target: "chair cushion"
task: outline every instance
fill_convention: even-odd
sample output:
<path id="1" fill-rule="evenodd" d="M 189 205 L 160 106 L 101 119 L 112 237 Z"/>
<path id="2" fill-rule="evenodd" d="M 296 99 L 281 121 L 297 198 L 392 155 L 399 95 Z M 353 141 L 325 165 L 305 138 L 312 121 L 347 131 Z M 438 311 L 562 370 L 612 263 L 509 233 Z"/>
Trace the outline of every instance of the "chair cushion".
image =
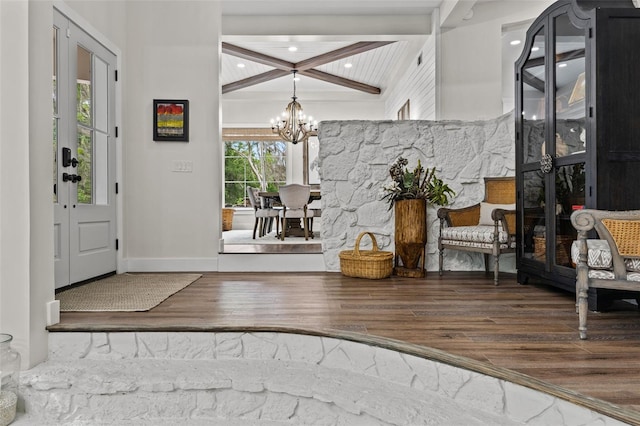
<path id="1" fill-rule="evenodd" d="M 468 226 L 446 227 L 441 229 L 441 235 L 443 240 L 448 240 L 472 243 L 483 243 L 491 245 L 494 239 L 494 225 L 478 225 L 476 226 Z M 508 234 L 500 229 L 499 232 L 498 239 L 500 243 L 507 243 L 508 239 Z"/>
<path id="2" fill-rule="evenodd" d="M 609 244 L 606 240 L 596 239 L 587 239 L 587 245 L 588 249 L 587 264 L 590 269 L 600 270 L 612 268 L 612 257 Z M 626 258 L 624 259 L 627 271 L 634 272 L 640 272 L 640 259 L 632 259 Z M 578 242 L 574 241 L 571 248 L 571 257 L 573 262 L 577 264 L 579 257 L 579 251 Z"/>
<path id="3" fill-rule="evenodd" d="M 452 246 L 465 247 L 485 249 L 492 249 L 494 244 L 468 241 L 446 240 L 442 239 L 441 242 L 444 245 Z M 506 243 L 501 243 L 499 247 L 502 249 L 512 248 L 516 248 L 516 243 L 514 240 L 510 245 L 510 246 Z"/>
<path id="4" fill-rule="evenodd" d="M 279 213 L 279 211 L 275 209 L 259 209 L 255 211 L 255 217 L 258 218 L 274 217 L 278 217 Z"/>
<path id="5" fill-rule="evenodd" d="M 589 269 L 588 274 L 589 278 L 599 279 L 614 280 L 615 278 L 614 272 L 609 270 L 605 270 Z M 627 272 L 626 280 L 631 281 L 640 282 L 640 272 Z"/>
<path id="6" fill-rule="evenodd" d="M 480 202 L 480 212 L 479 225 L 494 225 L 494 222 L 491 216 L 494 209 L 516 210 L 515 203 L 511 204 L 492 204 L 494 203 Z"/>

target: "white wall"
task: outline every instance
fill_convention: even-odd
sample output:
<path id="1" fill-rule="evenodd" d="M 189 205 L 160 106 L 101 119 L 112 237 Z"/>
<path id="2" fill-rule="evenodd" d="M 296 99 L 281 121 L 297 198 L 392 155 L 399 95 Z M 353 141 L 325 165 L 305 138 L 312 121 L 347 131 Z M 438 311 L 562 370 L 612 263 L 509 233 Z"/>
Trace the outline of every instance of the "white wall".
<path id="1" fill-rule="evenodd" d="M 516 2 L 504 1 L 477 3 L 474 7 L 473 17 L 457 28 L 449 29 L 442 29 L 441 46 L 441 109 L 438 119 L 455 119 L 472 120 L 493 118 L 501 115 L 503 111 L 502 102 L 502 77 L 501 40 L 503 25 L 528 20 L 536 17 L 554 1 L 551 0 L 525 0 Z"/>
<path id="2" fill-rule="evenodd" d="M 432 34 L 425 43 L 421 50 L 402 77 L 398 80 L 396 85 L 390 89 L 385 102 L 385 119 L 396 119 L 398 110 L 404 105 L 407 100 L 410 100 L 410 119 L 415 120 L 423 120 L 436 119 L 436 36 Z M 422 63 L 418 65 L 418 57 L 421 52 L 422 58 Z"/>
<path id="3" fill-rule="evenodd" d="M 156 2 L 139 1 L 127 3 L 127 41 L 124 73 L 123 168 L 124 232 L 124 253 L 130 270 L 217 270 L 217 239 L 221 225 L 221 177 L 220 166 L 222 147 L 219 126 L 219 64 L 220 2 L 183 1 L 179 2 L 163 2 L 160 8 Z M 188 99 L 190 103 L 190 142 L 153 142 L 152 111 L 153 99 Z M 174 161 L 192 162 L 193 173 L 173 172 Z"/>
<path id="4" fill-rule="evenodd" d="M 29 4 L 25 2 L 0 2 L 0 91 L 2 95 L 0 99 L 0 331 L 14 335 L 15 340 L 13 345 L 27 356 L 27 365 L 31 351 L 28 340 L 31 308 L 30 291 L 31 287 L 29 257 L 30 244 L 29 239 L 30 220 L 29 139 L 30 122 L 29 117 L 29 75 L 23 71 L 28 68 L 29 54 Z"/>

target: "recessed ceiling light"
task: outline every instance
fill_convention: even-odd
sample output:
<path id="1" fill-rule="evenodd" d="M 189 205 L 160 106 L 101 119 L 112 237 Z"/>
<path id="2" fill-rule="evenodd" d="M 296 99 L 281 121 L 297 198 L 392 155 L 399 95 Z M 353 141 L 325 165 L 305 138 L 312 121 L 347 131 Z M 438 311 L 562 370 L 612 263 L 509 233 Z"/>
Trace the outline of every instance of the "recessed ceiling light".
<path id="1" fill-rule="evenodd" d="M 347 68 L 351 68 L 353 65 L 351 63 L 347 63 L 343 65 L 345 66 L 343 67 Z"/>
<path id="2" fill-rule="evenodd" d="M 297 82 L 300 81 L 300 77 L 295 76 L 293 80 Z"/>
<path id="3" fill-rule="evenodd" d="M 291 46 L 287 49 L 291 52 L 294 52 L 298 50 L 299 49 L 295 46 Z"/>
<path id="4" fill-rule="evenodd" d="M 562 63 L 558 64 L 558 67 L 566 67 L 567 65 L 567 63 Z"/>
<path id="5" fill-rule="evenodd" d="M 510 45 L 515 46 L 520 44 L 521 42 L 521 40 L 512 40 L 510 43 Z"/>
<path id="6" fill-rule="evenodd" d="M 245 64 L 243 63 L 238 63 L 237 66 L 239 68 L 244 68 L 245 66 Z"/>
<path id="7" fill-rule="evenodd" d="M 535 46 L 531 48 L 531 51 L 535 52 L 539 50 L 540 48 L 537 46 Z"/>

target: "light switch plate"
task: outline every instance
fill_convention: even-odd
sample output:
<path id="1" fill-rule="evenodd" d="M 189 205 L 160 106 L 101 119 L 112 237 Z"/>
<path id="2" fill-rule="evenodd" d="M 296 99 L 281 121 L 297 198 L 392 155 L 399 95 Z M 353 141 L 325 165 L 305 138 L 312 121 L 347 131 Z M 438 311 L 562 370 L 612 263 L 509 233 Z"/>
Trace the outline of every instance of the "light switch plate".
<path id="1" fill-rule="evenodd" d="M 187 160 L 174 160 L 173 163 L 173 167 L 172 171 L 175 172 L 185 172 L 189 173 L 193 172 L 193 161 Z"/>

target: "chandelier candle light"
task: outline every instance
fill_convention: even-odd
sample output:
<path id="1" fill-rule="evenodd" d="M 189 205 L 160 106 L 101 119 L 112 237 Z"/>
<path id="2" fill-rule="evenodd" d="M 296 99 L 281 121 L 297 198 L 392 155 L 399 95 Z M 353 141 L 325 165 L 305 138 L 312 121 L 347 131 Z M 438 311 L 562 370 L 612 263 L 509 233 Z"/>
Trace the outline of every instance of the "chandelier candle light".
<path id="1" fill-rule="evenodd" d="M 317 121 L 312 123 L 312 116 L 307 117 L 303 112 L 302 106 L 297 102 L 296 91 L 296 70 L 293 70 L 293 93 L 292 100 L 287 106 L 284 112 L 275 119 L 271 119 L 271 123 L 272 131 L 280 136 L 283 141 L 290 142 L 294 144 L 306 141 L 312 135 L 314 135 L 317 129 Z"/>

